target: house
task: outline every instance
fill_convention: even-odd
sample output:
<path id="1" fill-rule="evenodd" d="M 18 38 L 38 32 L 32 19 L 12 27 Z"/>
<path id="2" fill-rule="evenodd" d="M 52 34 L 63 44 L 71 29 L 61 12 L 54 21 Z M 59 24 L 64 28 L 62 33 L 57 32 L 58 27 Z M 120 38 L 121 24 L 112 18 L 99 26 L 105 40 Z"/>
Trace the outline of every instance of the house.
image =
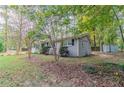
<path id="1" fill-rule="evenodd" d="M 54 41 L 55 43 L 56 50 L 57 54 L 59 54 L 60 44 L 61 46 L 61 42 L 63 39 L 63 46 L 66 46 L 67 47 L 69 52 L 69 56 L 77 57 L 90 55 L 91 53 L 91 48 L 90 44 L 89 35 L 88 34 L 85 34 L 77 36 L 72 36 L 66 37 L 62 39 L 57 39 L 59 40 Z M 46 46 L 50 46 L 50 43 L 47 41 L 43 42 L 42 41 L 42 45 Z M 49 54 L 53 54 L 53 50 L 51 47 L 49 50 Z"/>

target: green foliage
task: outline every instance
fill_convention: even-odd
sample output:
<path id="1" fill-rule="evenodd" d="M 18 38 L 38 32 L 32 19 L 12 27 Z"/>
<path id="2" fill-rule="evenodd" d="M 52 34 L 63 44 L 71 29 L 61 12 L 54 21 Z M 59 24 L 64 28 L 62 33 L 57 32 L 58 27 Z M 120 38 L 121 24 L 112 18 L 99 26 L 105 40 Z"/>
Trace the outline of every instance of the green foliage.
<path id="1" fill-rule="evenodd" d="M 33 38 L 36 33 L 35 31 L 31 31 L 27 33 L 27 37 L 29 38 Z"/>
<path id="2" fill-rule="evenodd" d="M 99 39 L 102 43 L 103 42 L 107 44 L 115 44 L 117 39 L 117 35 L 116 32 L 119 25 L 118 21 L 115 19 L 115 15 L 112 8 L 114 6 L 91 6 L 90 9 L 86 10 L 88 11 L 77 13 L 80 15 L 77 15 L 78 21 L 78 25 L 77 23 L 80 33 L 89 32 L 92 40 L 91 41 L 94 39 L 94 34 L 96 37 L 97 42 Z M 116 8 L 115 6 L 116 10 L 120 9 L 120 7 L 116 6 Z M 82 8 L 80 7 L 76 8 L 81 11 L 83 10 L 79 9 L 78 8 Z"/>
<path id="3" fill-rule="evenodd" d="M 84 71 L 91 74 L 95 74 L 96 73 L 102 75 L 104 73 L 105 74 L 109 73 L 110 74 L 115 74 L 115 72 L 117 72 L 124 71 L 124 65 L 121 65 L 113 63 L 99 63 L 101 64 L 91 65 L 84 65 L 82 68 Z"/>
<path id="4" fill-rule="evenodd" d="M 70 22 L 71 21 L 67 18 L 66 17 L 63 21 L 63 24 L 68 25 Z"/>
<path id="5" fill-rule="evenodd" d="M 3 38 L 0 37 L 0 52 L 3 52 L 4 51 L 4 47 Z"/>
<path id="6" fill-rule="evenodd" d="M 3 43 L 1 41 L 0 43 L 0 51 L 1 53 L 4 49 Z"/>
<path id="7" fill-rule="evenodd" d="M 30 31 L 27 35 L 27 37 L 33 40 L 39 40 L 47 38 L 48 40 L 48 36 L 46 35 L 51 35 L 51 37 L 55 37 L 54 38 L 61 34 L 62 37 L 64 34 L 71 33 L 75 35 L 76 34 L 82 34 L 86 32 L 87 32 L 90 34 L 91 44 L 94 40 L 94 36 L 95 36 L 97 45 L 95 46 L 99 46 L 101 42 L 105 43 L 106 44 L 114 44 L 118 43 L 119 47 L 122 48 L 123 46 L 120 41 L 117 41 L 117 37 L 118 37 L 116 33 L 118 27 L 124 23 L 124 21 L 123 19 L 117 20 L 115 17 L 115 13 L 117 14 L 121 12 L 122 12 L 122 15 L 124 11 L 124 7 L 122 6 L 107 6 L 103 5 L 99 6 L 95 5 L 80 5 L 76 6 L 70 5 L 72 6 L 68 6 L 62 5 L 64 6 L 10 6 L 7 8 L 13 9 L 17 12 L 15 13 L 21 14 L 32 21 L 35 25 L 34 29 L 36 30 L 34 31 Z M 70 16 L 73 16 L 75 19 L 74 27 L 71 27 L 71 20 Z M 63 29 L 67 30 L 64 33 Z M 114 13 L 113 8 L 116 11 Z M 44 29 L 45 28 L 47 29 Z"/>
<path id="8" fill-rule="evenodd" d="M 120 50 L 122 51 L 124 48 L 124 44 L 121 38 L 118 38 L 117 41 L 117 45 L 118 45 Z"/>
<path id="9" fill-rule="evenodd" d="M 87 66 L 83 66 L 82 71 L 83 69 L 86 73 L 93 74 L 97 73 L 99 71 L 94 67 L 96 66 L 89 65 L 85 65 Z"/>
<path id="10" fill-rule="evenodd" d="M 43 46 L 41 52 L 41 53 L 46 54 L 48 54 L 50 47 L 48 46 Z"/>
<path id="11" fill-rule="evenodd" d="M 60 55 L 65 57 L 69 56 L 69 54 L 68 47 L 61 47 L 59 53 L 60 51 Z"/>
<path id="12" fill-rule="evenodd" d="M 109 45 L 110 44 L 116 44 L 117 42 L 117 35 L 115 30 L 111 30 L 109 27 L 108 30 L 107 28 L 105 32 L 104 30 L 103 36 L 104 35 L 103 39 L 104 43 Z"/>

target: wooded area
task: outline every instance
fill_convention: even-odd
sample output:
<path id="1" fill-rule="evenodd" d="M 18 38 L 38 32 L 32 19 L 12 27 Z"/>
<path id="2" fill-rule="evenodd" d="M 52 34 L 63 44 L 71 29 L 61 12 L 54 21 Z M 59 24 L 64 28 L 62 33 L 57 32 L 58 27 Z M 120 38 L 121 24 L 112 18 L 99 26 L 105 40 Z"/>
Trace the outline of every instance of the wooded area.
<path id="1" fill-rule="evenodd" d="M 29 52 L 29 56 L 32 46 L 32 44 L 36 41 L 42 41 L 48 39 L 50 42 L 55 53 L 54 45 L 53 41 L 58 39 L 58 37 L 62 39 L 64 35 L 70 34 L 75 35 L 80 35 L 84 33 L 89 33 L 90 35 L 91 47 L 95 50 L 103 50 L 103 45 L 108 45 L 108 46 L 112 45 L 116 45 L 118 46 L 120 51 L 123 51 L 124 46 L 123 25 L 123 15 L 124 9 L 123 11 L 123 6 L 98 6 L 93 5 L 89 6 L 1 6 L 1 14 L 0 12 L 1 20 L 1 48 L 3 48 L 0 50 L 6 52 L 7 50 L 16 49 L 16 52 L 18 55 L 22 48 L 28 48 Z M 110 51 L 111 53 L 111 49 L 109 49 Z"/>

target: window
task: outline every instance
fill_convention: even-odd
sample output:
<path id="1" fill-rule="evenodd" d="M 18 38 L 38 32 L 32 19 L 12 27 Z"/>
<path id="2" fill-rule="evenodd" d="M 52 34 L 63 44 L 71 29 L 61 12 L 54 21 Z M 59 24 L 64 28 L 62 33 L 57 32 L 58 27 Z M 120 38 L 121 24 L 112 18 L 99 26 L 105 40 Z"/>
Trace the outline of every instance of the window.
<path id="1" fill-rule="evenodd" d="M 65 46 L 67 46 L 67 40 L 65 40 L 63 44 Z"/>
<path id="2" fill-rule="evenodd" d="M 74 45 L 74 39 L 72 39 L 72 45 Z"/>
<path id="3" fill-rule="evenodd" d="M 67 44 L 68 46 L 72 46 L 72 40 L 68 40 Z"/>
<path id="4" fill-rule="evenodd" d="M 64 41 L 64 46 L 73 46 L 74 44 L 74 39 L 70 39 L 72 40 L 68 40 Z"/>

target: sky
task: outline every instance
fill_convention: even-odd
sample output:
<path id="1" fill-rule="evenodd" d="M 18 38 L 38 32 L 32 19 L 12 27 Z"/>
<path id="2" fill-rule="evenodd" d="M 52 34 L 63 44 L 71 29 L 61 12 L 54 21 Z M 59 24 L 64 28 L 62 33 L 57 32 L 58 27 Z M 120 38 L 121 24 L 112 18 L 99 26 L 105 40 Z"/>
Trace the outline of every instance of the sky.
<path id="1" fill-rule="evenodd" d="M 18 31 L 19 30 L 20 22 L 20 18 L 19 14 L 16 13 L 16 12 L 9 9 L 8 12 L 9 17 L 8 18 L 8 23 L 9 31 Z M 30 32 L 30 29 L 32 29 L 34 25 L 33 22 L 29 21 L 24 15 L 22 18 L 22 24 L 23 22 L 22 29 L 22 34 L 24 37 L 29 30 Z M 3 11 L 0 7 L 0 31 L 4 31 L 1 29 L 3 29 L 5 22 L 4 17 L 2 15 Z"/>

